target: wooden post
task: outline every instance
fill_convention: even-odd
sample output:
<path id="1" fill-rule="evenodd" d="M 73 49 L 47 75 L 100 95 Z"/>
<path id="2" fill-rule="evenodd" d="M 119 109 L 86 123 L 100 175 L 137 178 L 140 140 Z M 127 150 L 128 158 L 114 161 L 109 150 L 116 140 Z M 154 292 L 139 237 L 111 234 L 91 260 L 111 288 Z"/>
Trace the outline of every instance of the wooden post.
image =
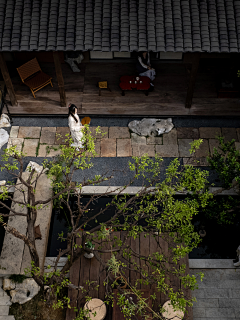
<path id="1" fill-rule="evenodd" d="M 53 53 L 53 57 L 55 66 L 56 73 L 58 84 L 60 97 L 60 101 L 61 107 L 66 107 L 66 96 L 64 86 L 64 81 L 62 73 L 61 63 L 59 57 L 58 52 L 54 51 Z"/>
<path id="2" fill-rule="evenodd" d="M 10 76 L 8 70 L 6 63 L 4 59 L 3 54 L 4 53 L 0 52 L 0 66 L 4 81 L 7 88 L 7 89 L 10 99 L 12 106 L 16 106 L 18 104 L 14 90 Z"/>
<path id="3" fill-rule="evenodd" d="M 190 79 L 187 91 L 186 101 L 185 104 L 185 108 L 191 108 L 193 96 L 196 79 L 198 69 L 199 65 L 200 57 L 200 53 L 193 53 L 191 58 L 192 66 L 191 70 Z"/>

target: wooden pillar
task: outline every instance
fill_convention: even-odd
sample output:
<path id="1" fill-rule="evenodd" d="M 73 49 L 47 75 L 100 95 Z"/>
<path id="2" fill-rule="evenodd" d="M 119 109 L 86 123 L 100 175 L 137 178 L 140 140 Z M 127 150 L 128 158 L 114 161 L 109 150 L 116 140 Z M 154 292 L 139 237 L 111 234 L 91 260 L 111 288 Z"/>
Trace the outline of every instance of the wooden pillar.
<path id="1" fill-rule="evenodd" d="M 185 104 L 185 108 L 191 108 L 193 96 L 195 85 L 197 73 L 199 65 L 200 57 L 201 54 L 199 53 L 195 53 L 191 54 L 191 60 L 192 66 L 191 71 L 190 78 L 188 86 L 186 100 Z"/>
<path id="2" fill-rule="evenodd" d="M 10 76 L 8 70 L 6 63 L 4 59 L 3 54 L 4 53 L 0 52 L 0 67 L 3 77 L 10 99 L 12 106 L 16 106 L 18 104 L 14 90 Z"/>
<path id="3" fill-rule="evenodd" d="M 64 81 L 62 73 L 61 63 L 60 61 L 58 52 L 54 51 L 53 53 L 53 57 L 55 66 L 56 73 L 58 84 L 60 97 L 60 101 L 61 107 L 66 107 L 66 97 L 64 85 Z"/>

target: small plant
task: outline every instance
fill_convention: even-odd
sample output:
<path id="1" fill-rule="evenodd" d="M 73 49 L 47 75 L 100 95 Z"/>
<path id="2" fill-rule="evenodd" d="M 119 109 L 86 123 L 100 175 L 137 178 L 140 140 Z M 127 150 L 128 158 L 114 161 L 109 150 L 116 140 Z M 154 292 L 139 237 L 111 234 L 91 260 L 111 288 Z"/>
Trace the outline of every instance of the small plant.
<path id="1" fill-rule="evenodd" d="M 22 283 L 27 277 L 24 275 L 18 274 L 14 274 L 10 276 L 9 279 L 13 281 L 15 283 Z"/>
<path id="2" fill-rule="evenodd" d="M 89 249 L 94 249 L 94 243 L 93 245 L 92 241 L 88 240 L 87 242 L 86 240 L 85 247 Z"/>

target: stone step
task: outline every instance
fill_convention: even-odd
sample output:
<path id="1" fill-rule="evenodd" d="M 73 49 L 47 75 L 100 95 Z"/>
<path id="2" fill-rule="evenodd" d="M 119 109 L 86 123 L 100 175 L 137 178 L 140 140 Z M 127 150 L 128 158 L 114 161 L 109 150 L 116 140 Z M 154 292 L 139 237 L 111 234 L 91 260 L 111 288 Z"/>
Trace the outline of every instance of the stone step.
<path id="1" fill-rule="evenodd" d="M 2 297 L 0 297 L 0 306 L 10 306 L 12 304 L 10 300 L 10 297 L 6 295 Z"/>
<path id="2" fill-rule="evenodd" d="M 0 320 L 15 320 L 15 317 L 12 315 L 2 315 L 4 316 L 0 316 Z"/>
<path id="3" fill-rule="evenodd" d="M 7 316 L 9 313 L 9 306 L 0 306 L 0 315 L 3 316 Z"/>

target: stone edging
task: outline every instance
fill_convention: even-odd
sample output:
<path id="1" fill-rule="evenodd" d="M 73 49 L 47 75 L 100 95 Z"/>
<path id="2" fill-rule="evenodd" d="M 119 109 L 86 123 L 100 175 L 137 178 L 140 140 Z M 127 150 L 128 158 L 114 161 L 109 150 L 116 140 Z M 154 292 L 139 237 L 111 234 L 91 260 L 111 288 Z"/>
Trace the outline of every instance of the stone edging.
<path id="1" fill-rule="evenodd" d="M 239 267 L 234 267 L 233 264 L 233 259 L 189 259 L 189 268 L 192 269 L 239 269 Z"/>

